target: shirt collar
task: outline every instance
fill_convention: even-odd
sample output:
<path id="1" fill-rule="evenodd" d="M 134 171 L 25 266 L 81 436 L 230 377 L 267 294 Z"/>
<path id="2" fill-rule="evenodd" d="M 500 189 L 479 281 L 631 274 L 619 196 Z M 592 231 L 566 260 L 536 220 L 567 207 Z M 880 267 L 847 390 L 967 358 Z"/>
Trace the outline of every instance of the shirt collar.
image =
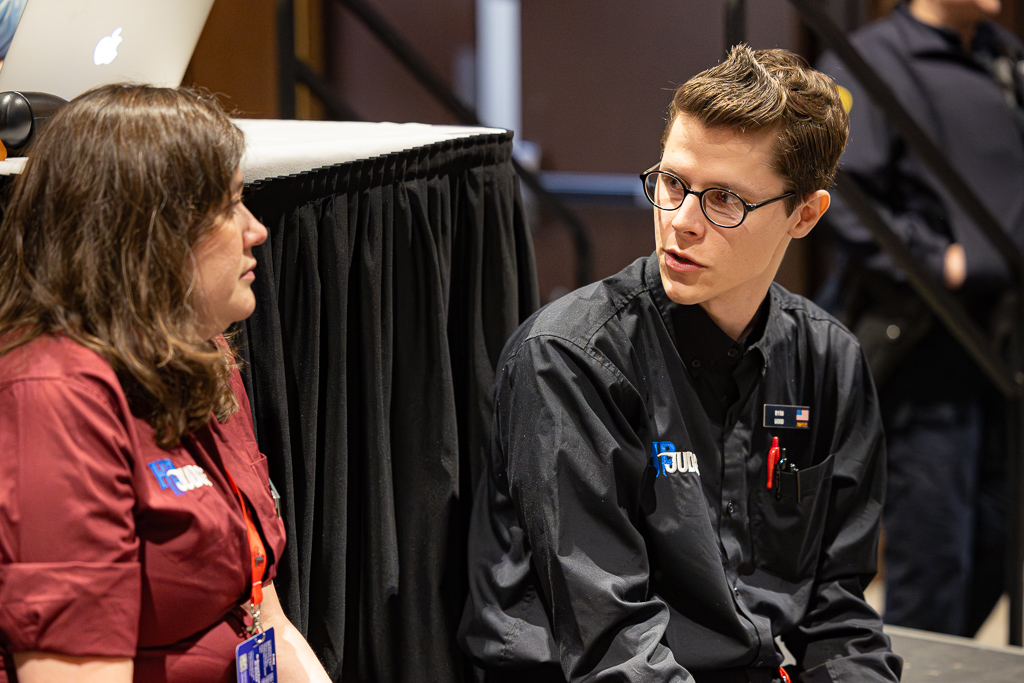
<path id="1" fill-rule="evenodd" d="M 759 336 L 755 337 L 756 329 L 748 338 L 748 348 L 757 350 L 762 356 L 762 373 L 767 371 L 768 359 L 772 357 L 773 352 L 780 351 L 790 345 L 793 331 L 787 322 L 787 317 L 782 314 L 782 303 L 780 299 L 780 292 L 785 292 L 779 285 L 772 283 L 759 312 L 761 319 Z"/>
<path id="2" fill-rule="evenodd" d="M 908 46 L 913 53 L 942 52 L 953 51 L 960 54 L 965 54 L 960 34 L 953 30 L 948 28 L 933 26 L 920 21 L 911 13 L 906 3 L 901 3 L 894 8 L 893 13 L 920 27 L 925 30 L 910 33 L 904 37 L 908 39 Z M 972 41 L 971 54 L 976 56 L 992 54 L 996 49 L 997 36 L 991 21 L 983 21 L 978 24 L 976 35 Z"/>
<path id="3" fill-rule="evenodd" d="M 763 345 L 768 329 L 778 329 L 778 322 L 773 323 L 778 306 L 772 304 L 772 294 L 770 290 L 755 315 L 756 320 L 750 334 L 741 342 L 736 342 L 716 325 L 700 305 L 681 305 L 669 299 L 661 281 L 656 253 L 649 261 L 649 286 L 654 302 L 669 330 L 680 356 L 691 371 L 701 368 L 708 369 L 724 362 L 729 365 L 735 366 L 749 349 L 756 348 L 764 355 Z"/>

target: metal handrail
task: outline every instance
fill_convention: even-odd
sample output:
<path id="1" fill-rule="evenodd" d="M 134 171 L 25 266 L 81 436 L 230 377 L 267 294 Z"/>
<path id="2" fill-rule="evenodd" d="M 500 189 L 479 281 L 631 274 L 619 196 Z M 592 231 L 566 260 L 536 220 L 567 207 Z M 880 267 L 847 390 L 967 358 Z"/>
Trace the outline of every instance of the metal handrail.
<path id="1" fill-rule="evenodd" d="M 746 0 L 726 0 L 725 5 L 725 49 L 727 54 L 731 47 L 746 42 Z"/>
<path id="2" fill-rule="evenodd" d="M 991 346 L 979 326 L 975 323 L 962 303 L 936 281 L 912 254 L 907 246 L 872 203 L 870 199 L 854 178 L 840 169 L 836 178 L 836 189 L 859 219 L 862 224 L 869 229 L 883 248 L 893 259 L 897 266 L 907 274 L 911 285 L 958 341 L 969 353 L 1004 397 L 1012 400 L 1020 395 L 1020 385 L 1014 381 L 1010 366 L 991 353 Z"/>
<path id="3" fill-rule="evenodd" d="M 352 121 L 359 121 L 364 120 L 337 91 L 334 87 L 330 84 L 305 61 L 297 58 L 295 65 L 294 77 L 296 81 L 307 85 L 314 96 L 325 106 L 331 117 L 337 120 Z"/>

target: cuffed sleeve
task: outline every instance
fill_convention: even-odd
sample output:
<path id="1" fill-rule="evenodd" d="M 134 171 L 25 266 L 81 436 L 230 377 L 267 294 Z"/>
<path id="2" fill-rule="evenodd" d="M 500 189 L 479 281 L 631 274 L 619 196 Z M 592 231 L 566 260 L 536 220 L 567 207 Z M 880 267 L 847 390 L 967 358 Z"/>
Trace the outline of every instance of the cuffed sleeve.
<path id="1" fill-rule="evenodd" d="M 141 572 L 138 562 L 103 563 L 63 562 L 59 563 L 17 563 L 0 565 L 0 631 L 7 641 L 5 647 L 11 651 L 44 651 L 76 656 L 100 656 L 135 657 L 140 610 Z"/>
<path id="2" fill-rule="evenodd" d="M 123 407 L 99 380 L 63 378 L 30 378 L 0 385 L 0 615 L 0 634 L 8 651 L 41 650 L 70 655 L 133 656 L 137 646 L 141 597 L 141 577 L 133 511 L 135 503 L 131 468 L 125 455 L 131 442 L 120 415 Z"/>

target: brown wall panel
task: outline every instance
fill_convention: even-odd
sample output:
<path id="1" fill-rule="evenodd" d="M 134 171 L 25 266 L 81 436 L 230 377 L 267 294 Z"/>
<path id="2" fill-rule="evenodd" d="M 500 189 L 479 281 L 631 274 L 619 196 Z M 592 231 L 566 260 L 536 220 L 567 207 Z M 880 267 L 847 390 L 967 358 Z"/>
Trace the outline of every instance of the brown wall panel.
<path id="1" fill-rule="evenodd" d="M 255 118 L 271 118 L 277 116 L 277 64 L 275 6 L 274 0 L 216 0 L 183 80 L 186 85 L 199 85 L 221 95 L 226 107 L 237 110 L 240 116 Z"/>
<path id="2" fill-rule="evenodd" d="M 541 146 L 544 169 L 601 172 L 639 172 L 657 160 L 666 109 L 672 89 L 704 65 L 710 65 L 720 56 L 723 16 L 714 3 L 661 0 L 639 3 L 625 3 L 612 0 L 570 0 L 566 1 L 524 0 L 522 4 L 523 48 L 523 137 Z"/>
<path id="3" fill-rule="evenodd" d="M 433 98 L 341 2 L 328 2 L 326 15 L 327 39 L 327 71 L 330 79 L 337 86 L 354 111 L 364 120 L 453 124 L 458 120 Z M 369 4 L 395 28 L 406 43 L 422 55 L 432 69 L 454 87 L 457 80 L 457 64 L 461 54 L 473 52 L 475 36 L 474 0 L 370 0 Z"/>
<path id="4" fill-rule="evenodd" d="M 594 272 L 598 278 L 613 274 L 637 258 L 651 254 L 654 247 L 654 226 L 651 211 L 646 209 L 572 206 L 589 229 L 593 245 Z M 539 293 L 542 302 L 547 302 L 574 289 L 577 260 L 571 237 L 562 224 L 542 218 L 533 234 L 538 277 Z"/>
<path id="5" fill-rule="evenodd" d="M 638 173 L 657 161 L 668 106 L 674 88 L 693 75 L 719 62 L 725 52 L 725 2 L 662 0 L 629 4 L 612 0 L 566 0 L 559 2 L 522 0 L 523 63 L 523 136 L 541 147 L 543 170 L 625 173 Z M 607 276 L 655 248 L 651 209 L 625 208 L 573 207 L 591 230 L 595 279 Z M 543 216 L 535 225 L 534 236 L 542 301 L 574 287 L 576 254 L 565 227 Z M 747 42 L 756 48 L 791 47 L 795 39 L 797 20 L 786 0 L 748 1 Z M 780 272 L 780 280 L 799 289 L 803 283 L 797 249 Z"/>

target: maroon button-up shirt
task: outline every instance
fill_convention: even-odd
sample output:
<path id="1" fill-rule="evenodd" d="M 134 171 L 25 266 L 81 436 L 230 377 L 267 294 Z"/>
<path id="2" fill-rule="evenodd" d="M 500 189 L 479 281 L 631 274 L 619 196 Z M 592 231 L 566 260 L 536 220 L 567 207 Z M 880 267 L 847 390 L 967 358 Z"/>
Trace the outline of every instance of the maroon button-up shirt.
<path id="1" fill-rule="evenodd" d="M 234 647 L 244 638 L 235 607 L 249 598 L 251 570 L 244 518 L 224 471 L 227 467 L 250 504 L 269 555 L 264 580 L 272 579 L 286 539 L 270 493 L 267 462 L 255 443 L 249 405 L 236 370 L 231 381 L 242 407 L 222 424 L 213 419 L 169 451 L 157 447 L 151 425 L 132 414 L 114 371 L 102 357 L 68 338 L 42 337 L 0 357 L 0 659 L 0 683 L 6 682 L 5 668 L 12 668 L 9 652 L 39 650 L 70 655 L 135 657 L 135 680 L 234 681 Z"/>

